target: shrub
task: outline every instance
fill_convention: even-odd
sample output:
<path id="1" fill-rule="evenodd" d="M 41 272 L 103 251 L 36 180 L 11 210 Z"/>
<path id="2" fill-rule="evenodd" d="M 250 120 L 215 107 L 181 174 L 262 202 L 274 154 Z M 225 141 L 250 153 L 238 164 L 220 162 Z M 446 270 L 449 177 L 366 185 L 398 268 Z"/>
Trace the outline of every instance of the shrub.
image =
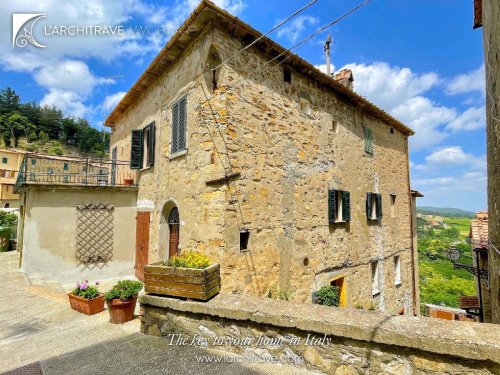
<path id="1" fill-rule="evenodd" d="M 181 255 L 172 257 L 168 259 L 163 262 L 165 266 L 188 268 L 203 269 L 209 266 L 211 262 L 207 256 L 198 252 L 192 251 L 187 251 Z"/>
<path id="2" fill-rule="evenodd" d="M 73 295 L 81 297 L 89 300 L 98 297 L 100 293 L 99 292 L 97 286 L 100 284 L 96 280 L 95 285 L 90 284 L 86 279 L 83 283 L 78 282 L 76 283 L 76 287 L 72 292 Z"/>
<path id="3" fill-rule="evenodd" d="M 292 290 L 286 289 L 280 289 L 276 284 L 272 284 L 268 293 L 267 297 L 272 299 L 276 299 L 290 301 L 293 297 L 294 293 Z"/>
<path id="4" fill-rule="evenodd" d="M 127 280 L 121 280 L 116 284 L 114 285 L 112 289 L 105 293 L 105 298 L 107 302 L 113 299 L 119 299 L 125 301 L 131 300 L 137 296 L 143 285 L 140 281 Z"/>
<path id="5" fill-rule="evenodd" d="M 339 287 L 331 285 L 323 285 L 318 291 L 314 292 L 314 297 L 317 304 L 329 306 L 339 306 Z"/>
<path id="6" fill-rule="evenodd" d="M 15 227 L 17 224 L 17 216 L 14 214 L 4 211 L 0 211 L 0 227 Z"/>
<path id="7" fill-rule="evenodd" d="M 52 155 L 58 155 L 60 156 L 64 154 L 64 150 L 59 146 L 53 146 L 48 149 L 48 153 Z"/>

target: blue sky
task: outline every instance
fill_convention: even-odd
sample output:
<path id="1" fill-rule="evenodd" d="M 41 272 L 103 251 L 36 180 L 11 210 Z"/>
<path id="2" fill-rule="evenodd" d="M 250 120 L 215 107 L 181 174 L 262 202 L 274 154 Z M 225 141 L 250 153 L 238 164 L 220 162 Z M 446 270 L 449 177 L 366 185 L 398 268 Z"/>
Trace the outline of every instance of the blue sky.
<path id="1" fill-rule="evenodd" d="M 426 196 L 419 201 L 420 205 L 446 206 L 475 210 L 486 208 L 485 115 L 484 69 L 482 43 L 482 29 L 472 30 L 472 0 L 373 0 L 365 6 L 329 30 L 333 38 L 332 61 L 336 70 L 346 66 L 354 71 L 355 90 L 413 128 L 418 133 L 410 141 L 412 187 L 423 192 Z M 0 2 L 0 87 L 11 86 L 21 95 L 23 101 L 31 100 L 60 107 L 66 114 L 85 117 L 97 128 L 103 121 L 105 96 L 108 109 L 114 105 L 138 77 L 177 28 L 197 4 L 196 0 L 157 1 L 135 0 L 89 0 L 85 1 L 33 0 Z M 348 0 L 319 0 L 270 36 L 285 47 L 293 45 L 314 30 L 331 21 L 361 2 Z M 217 3 L 261 31 L 266 31 L 309 1 L 218 0 Z M 126 33 L 122 37 L 84 36 L 45 36 L 43 27 L 52 25 L 100 25 L 149 26 L 162 31 L 143 35 Z M 48 47 L 43 49 L 30 46 L 23 48 L 12 48 L 12 12 L 47 14 L 33 29 L 37 41 Z M 323 50 L 324 33 L 295 51 L 318 67 L 325 70 Z"/>

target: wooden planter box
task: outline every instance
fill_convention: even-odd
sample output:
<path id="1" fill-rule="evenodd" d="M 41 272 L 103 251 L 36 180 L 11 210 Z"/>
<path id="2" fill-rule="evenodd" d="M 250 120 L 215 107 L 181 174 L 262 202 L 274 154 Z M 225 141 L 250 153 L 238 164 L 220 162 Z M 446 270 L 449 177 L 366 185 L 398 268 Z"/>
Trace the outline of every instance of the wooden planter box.
<path id="1" fill-rule="evenodd" d="M 91 315 L 99 313 L 104 311 L 104 295 L 102 294 L 95 298 L 90 300 L 71 294 L 73 293 L 68 293 L 69 300 L 71 308 L 74 310 L 87 315 Z"/>
<path id="2" fill-rule="evenodd" d="M 196 299 L 205 301 L 216 295 L 220 290 L 221 281 L 220 278 L 220 264 L 214 264 L 204 269 L 198 269 L 164 266 L 161 261 L 144 267 L 144 276 L 145 292 L 147 293 Z"/>

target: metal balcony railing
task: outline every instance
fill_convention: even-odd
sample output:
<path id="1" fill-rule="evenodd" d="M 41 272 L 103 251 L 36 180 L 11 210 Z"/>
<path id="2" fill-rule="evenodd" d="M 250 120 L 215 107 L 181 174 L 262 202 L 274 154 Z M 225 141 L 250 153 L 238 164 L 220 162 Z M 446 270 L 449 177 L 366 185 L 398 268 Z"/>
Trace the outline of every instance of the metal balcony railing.
<path id="1" fill-rule="evenodd" d="M 76 185 L 99 186 L 133 186 L 137 184 L 137 174 L 135 170 L 130 169 L 130 165 L 129 161 L 87 158 L 82 159 L 36 154 L 26 154 L 22 162 L 17 178 L 14 190 L 17 191 L 21 186 L 30 184 L 51 185 Z"/>

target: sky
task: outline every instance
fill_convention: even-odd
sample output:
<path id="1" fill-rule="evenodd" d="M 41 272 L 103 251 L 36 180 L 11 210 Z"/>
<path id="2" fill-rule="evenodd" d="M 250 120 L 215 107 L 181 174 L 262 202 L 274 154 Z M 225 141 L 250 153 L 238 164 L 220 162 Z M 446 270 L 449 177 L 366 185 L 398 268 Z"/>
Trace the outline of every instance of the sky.
<path id="1" fill-rule="evenodd" d="M 363 7 L 294 51 L 320 69 L 325 70 L 323 44 L 328 32 L 332 37 L 332 62 L 335 72 L 345 67 L 353 69 L 355 90 L 415 130 L 416 135 L 410 138 L 411 185 L 426 196 L 418 201 L 419 205 L 460 208 L 475 211 L 486 208 L 485 109 L 484 62 L 482 44 L 482 29 L 472 30 L 473 13 L 472 0 L 372 0 Z M 65 114 L 88 119 L 92 125 L 100 129 L 104 117 L 119 101 L 198 3 L 194 0 L 88 0 L 84 1 L 36 0 L 0 1 L 0 88 L 11 86 L 24 100 L 60 107 Z M 361 2 L 348 0 L 319 0 L 272 33 L 270 37 L 287 48 L 302 40 L 313 31 L 332 21 Z M 310 1 L 217 0 L 213 1 L 262 32 L 266 32 Z M 26 35 L 24 29 L 32 30 L 35 41 L 47 48 L 39 48 L 29 44 L 22 48 L 13 43 L 13 13 L 45 14 L 34 23 L 30 20 L 15 36 Z M 106 25 L 111 35 L 57 36 L 60 26 L 89 26 Z"/>

